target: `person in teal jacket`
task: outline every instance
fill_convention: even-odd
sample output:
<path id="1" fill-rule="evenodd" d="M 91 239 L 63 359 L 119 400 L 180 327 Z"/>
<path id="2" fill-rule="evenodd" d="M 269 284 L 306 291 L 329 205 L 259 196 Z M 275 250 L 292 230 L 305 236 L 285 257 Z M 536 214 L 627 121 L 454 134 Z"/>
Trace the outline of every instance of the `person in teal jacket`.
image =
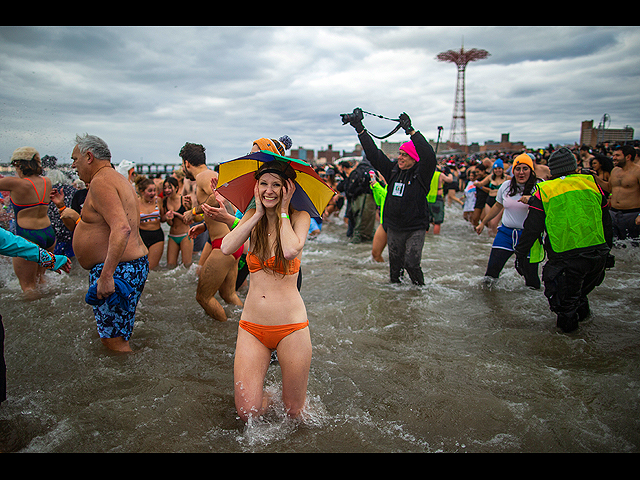
<path id="1" fill-rule="evenodd" d="M 29 261 L 33 261 L 44 267 L 58 272 L 61 270 L 68 272 L 70 268 L 70 262 L 67 256 L 61 255 L 55 255 L 32 242 L 14 234 L 0 227 L 0 255 L 12 257 L 19 257 Z"/>

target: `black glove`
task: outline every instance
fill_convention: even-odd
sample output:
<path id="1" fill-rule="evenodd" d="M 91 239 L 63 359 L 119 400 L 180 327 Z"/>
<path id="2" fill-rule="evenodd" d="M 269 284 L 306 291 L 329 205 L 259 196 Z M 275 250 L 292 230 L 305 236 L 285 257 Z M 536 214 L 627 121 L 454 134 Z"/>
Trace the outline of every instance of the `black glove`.
<path id="1" fill-rule="evenodd" d="M 400 125 L 405 131 L 405 133 L 409 135 L 411 131 L 413 131 L 414 130 L 411 124 L 411 120 L 410 118 L 407 114 L 403 112 L 399 117 L 399 121 Z"/>

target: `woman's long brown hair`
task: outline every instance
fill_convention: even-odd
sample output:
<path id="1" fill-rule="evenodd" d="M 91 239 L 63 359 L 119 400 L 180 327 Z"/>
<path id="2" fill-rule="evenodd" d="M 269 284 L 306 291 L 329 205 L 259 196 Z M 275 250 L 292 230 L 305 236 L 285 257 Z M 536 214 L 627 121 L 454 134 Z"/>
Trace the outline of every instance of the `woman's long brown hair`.
<path id="1" fill-rule="evenodd" d="M 263 271 L 270 271 L 265 267 L 265 263 L 270 257 L 269 235 L 268 237 L 269 223 L 268 219 L 265 214 L 257 223 L 252 232 L 251 237 L 253 245 L 252 252 L 261 262 Z M 287 179 L 295 179 L 296 175 L 295 170 L 287 163 L 276 160 L 264 163 L 256 172 L 255 177 L 257 181 L 263 174 L 268 173 L 277 174 L 284 181 L 279 201 L 276 207 L 276 211 L 280 211 L 282 201 L 282 197 Z M 282 218 L 278 215 L 276 218 L 276 227 L 274 248 L 275 268 L 280 269 L 284 272 L 289 271 L 290 261 L 285 258 L 282 247 L 280 233 Z M 293 208 L 289 205 L 288 213 L 290 217 L 293 212 Z M 271 271 L 275 274 L 277 271 Z"/>

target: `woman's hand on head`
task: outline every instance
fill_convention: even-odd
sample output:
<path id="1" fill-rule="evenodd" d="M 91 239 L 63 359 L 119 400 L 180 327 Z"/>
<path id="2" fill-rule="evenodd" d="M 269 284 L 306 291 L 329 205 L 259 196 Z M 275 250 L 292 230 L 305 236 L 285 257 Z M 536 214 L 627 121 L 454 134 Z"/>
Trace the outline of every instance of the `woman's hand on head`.
<path id="1" fill-rule="evenodd" d="M 255 218 L 258 218 L 265 214 L 265 209 L 260 197 L 259 188 L 259 181 L 256 181 L 254 188 L 255 210 L 256 210 L 255 215 L 256 215 L 260 216 Z"/>
<path id="2" fill-rule="evenodd" d="M 281 208 L 283 212 L 288 212 L 289 205 L 294 193 L 296 189 L 296 186 L 294 181 L 290 179 L 287 179 L 285 184 L 283 188 L 282 203 L 282 208 Z"/>

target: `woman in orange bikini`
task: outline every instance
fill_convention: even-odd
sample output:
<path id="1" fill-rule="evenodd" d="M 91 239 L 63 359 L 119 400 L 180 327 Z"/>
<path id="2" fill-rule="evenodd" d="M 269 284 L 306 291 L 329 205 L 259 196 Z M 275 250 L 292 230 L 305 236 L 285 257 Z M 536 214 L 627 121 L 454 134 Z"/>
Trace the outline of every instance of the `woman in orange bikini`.
<path id="1" fill-rule="evenodd" d="M 250 273 L 250 283 L 238 331 L 234 368 L 235 400 L 237 412 L 245 422 L 263 414 L 269 403 L 269 398 L 263 393 L 264 381 L 273 350 L 277 350 L 278 359 L 282 374 L 282 400 L 289 416 L 299 417 L 305 404 L 312 349 L 305 305 L 297 287 L 300 259 L 310 224 L 310 217 L 307 212 L 293 210 L 289 205 L 296 187 L 293 181 L 296 175 L 292 167 L 286 163 L 275 160 L 264 164 L 255 174 L 257 181 L 254 191 L 256 208 L 248 210 L 236 227 L 224 237 L 221 247 L 224 254 L 232 254 L 250 238 L 250 250 L 246 257 Z M 255 144 L 253 151 L 261 148 Z"/>

